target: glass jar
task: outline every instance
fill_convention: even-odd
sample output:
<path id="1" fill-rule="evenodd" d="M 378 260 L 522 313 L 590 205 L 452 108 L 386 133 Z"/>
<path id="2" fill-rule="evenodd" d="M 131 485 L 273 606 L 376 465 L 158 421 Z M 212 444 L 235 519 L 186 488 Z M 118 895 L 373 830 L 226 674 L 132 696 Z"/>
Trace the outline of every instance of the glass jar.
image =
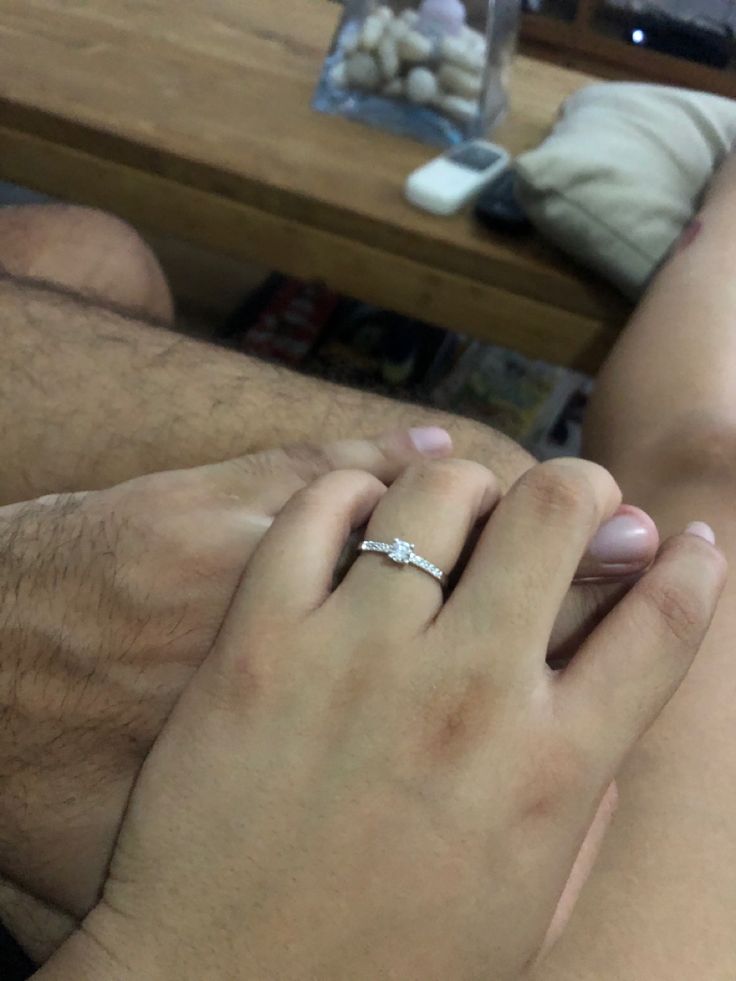
<path id="1" fill-rule="evenodd" d="M 503 116 L 507 106 L 508 75 L 516 44 L 521 0 L 368 0 L 346 0 L 344 14 L 327 58 L 314 101 L 314 107 L 445 147 L 487 135 Z"/>

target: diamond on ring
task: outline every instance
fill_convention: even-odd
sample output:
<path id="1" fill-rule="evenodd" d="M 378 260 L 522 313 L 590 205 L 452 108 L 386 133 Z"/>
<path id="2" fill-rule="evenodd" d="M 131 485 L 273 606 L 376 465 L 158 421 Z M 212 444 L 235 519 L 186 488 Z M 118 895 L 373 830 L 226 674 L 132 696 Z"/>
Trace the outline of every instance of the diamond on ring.
<path id="1" fill-rule="evenodd" d="M 409 563 L 413 554 L 414 545 L 400 539 L 396 538 L 391 546 L 388 556 L 394 563 L 405 565 Z"/>
<path id="2" fill-rule="evenodd" d="M 392 543 L 366 540 L 361 543 L 359 551 L 364 552 L 372 552 L 386 555 L 394 563 L 400 565 L 411 565 L 430 575 L 441 584 L 444 585 L 446 578 L 445 573 L 432 563 L 415 553 L 413 544 L 399 538 L 395 538 Z"/>

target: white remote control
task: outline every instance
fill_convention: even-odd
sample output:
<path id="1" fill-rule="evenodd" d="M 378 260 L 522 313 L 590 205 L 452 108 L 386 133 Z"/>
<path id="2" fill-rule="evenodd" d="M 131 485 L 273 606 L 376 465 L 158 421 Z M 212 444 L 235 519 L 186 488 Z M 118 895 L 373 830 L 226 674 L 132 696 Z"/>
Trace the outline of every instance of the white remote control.
<path id="1" fill-rule="evenodd" d="M 509 166 L 510 156 L 501 146 L 482 140 L 476 140 L 454 148 L 411 174 L 406 183 L 406 197 L 412 204 L 431 213 L 445 216 L 455 214 L 477 195 Z"/>

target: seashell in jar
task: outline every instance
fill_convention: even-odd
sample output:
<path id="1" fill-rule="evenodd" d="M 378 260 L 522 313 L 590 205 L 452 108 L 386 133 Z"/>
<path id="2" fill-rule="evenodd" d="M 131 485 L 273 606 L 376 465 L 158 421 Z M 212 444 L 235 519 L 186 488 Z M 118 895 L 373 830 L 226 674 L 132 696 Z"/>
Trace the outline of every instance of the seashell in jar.
<path id="1" fill-rule="evenodd" d="M 423 67 L 416 67 L 411 70 L 406 79 L 406 94 L 408 99 L 419 104 L 427 104 L 433 101 L 437 96 L 439 89 L 436 76 L 430 69 Z"/>
<path id="2" fill-rule="evenodd" d="M 382 37 L 386 27 L 386 23 L 380 15 L 376 14 L 372 14 L 365 21 L 361 35 L 360 41 L 360 45 L 363 50 L 372 51 L 376 48 Z"/>
<path id="3" fill-rule="evenodd" d="M 392 80 L 399 74 L 400 62 L 396 40 L 392 37 L 390 33 L 386 32 L 379 43 L 377 50 L 377 57 L 384 79 L 388 81 Z"/>
<path id="4" fill-rule="evenodd" d="M 433 40 L 417 31 L 410 30 L 400 38 L 398 45 L 399 54 L 406 62 L 416 63 L 428 60 L 432 55 L 434 48 Z"/>
<path id="5" fill-rule="evenodd" d="M 462 37 L 445 36 L 442 40 L 440 47 L 440 54 L 442 59 L 470 72 L 481 73 L 485 67 L 485 47 L 482 49 L 468 42 Z"/>
<path id="6" fill-rule="evenodd" d="M 411 30 L 410 26 L 400 17 L 396 17 L 386 25 L 385 31 L 385 35 L 389 36 L 398 42 L 403 37 Z"/>
<path id="7" fill-rule="evenodd" d="M 487 43 L 486 35 L 466 25 L 463 29 L 461 36 L 465 43 L 472 47 L 485 51 Z"/>
<path id="8" fill-rule="evenodd" d="M 433 101 L 435 105 L 448 115 L 461 122 L 467 123 L 472 121 L 477 117 L 480 108 L 478 100 L 467 99 L 460 96 L 443 94 Z"/>
<path id="9" fill-rule="evenodd" d="M 469 72 L 451 63 L 445 63 L 440 68 L 438 74 L 438 80 L 441 87 L 449 93 L 469 98 L 480 96 L 483 86 L 483 75 L 479 73 Z"/>
<path id="10" fill-rule="evenodd" d="M 358 88 L 368 91 L 374 91 L 379 88 L 382 80 L 381 72 L 377 62 L 372 55 L 364 51 L 359 51 L 349 56 L 346 62 L 346 69 L 348 82 Z"/>

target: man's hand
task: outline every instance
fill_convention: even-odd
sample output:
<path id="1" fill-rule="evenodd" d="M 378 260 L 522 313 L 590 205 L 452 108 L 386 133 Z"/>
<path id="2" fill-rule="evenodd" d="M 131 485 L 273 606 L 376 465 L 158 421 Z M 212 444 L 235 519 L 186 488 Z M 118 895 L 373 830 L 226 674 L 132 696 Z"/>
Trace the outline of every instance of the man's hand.
<path id="1" fill-rule="evenodd" d="M 276 515 L 295 492 L 323 473 L 338 469 L 366 469 L 388 483 L 411 462 L 423 455 L 412 440 L 430 436 L 424 455 L 443 456 L 452 448 L 439 431 L 393 434 L 376 441 L 342 441 L 317 450 L 304 447 L 265 452 L 220 465 L 141 478 L 101 492 L 41 500 L 0 510 L 0 641 L 3 645 L 2 722 L 0 871 L 24 889 L 78 918 L 96 901 L 132 784 L 143 759 L 187 682 L 213 645 L 247 560 Z M 642 525 L 630 565 L 609 564 L 590 554 L 580 571 L 586 575 L 643 571 L 657 550 L 657 533 L 641 512 L 626 508 L 630 522 Z M 576 624 L 592 622 L 601 606 L 601 587 L 578 586 L 569 595 L 560 632 L 561 643 L 575 633 Z"/>
<path id="2" fill-rule="evenodd" d="M 2 779 L 0 866 L 4 874 L 41 898 L 76 916 L 83 915 L 96 899 L 131 785 L 142 760 L 188 680 L 213 644 L 247 560 L 275 516 L 294 493 L 323 473 L 346 468 L 365 469 L 388 483 L 411 462 L 426 456 L 445 456 L 453 447 L 443 431 L 394 433 L 376 440 L 341 441 L 317 448 L 302 446 L 259 453 L 220 465 L 143 477 L 102 492 L 49 498 L 0 510 L 0 636 L 3 650 L 2 715 Z"/>

